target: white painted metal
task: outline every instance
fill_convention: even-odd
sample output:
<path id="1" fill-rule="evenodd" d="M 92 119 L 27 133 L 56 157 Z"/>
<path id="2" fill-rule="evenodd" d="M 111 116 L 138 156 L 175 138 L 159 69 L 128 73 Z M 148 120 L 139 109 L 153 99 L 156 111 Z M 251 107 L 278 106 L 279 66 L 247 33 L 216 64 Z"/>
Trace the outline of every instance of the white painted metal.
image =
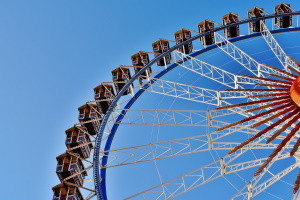
<path id="1" fill-rule="evenodd" d="M 254 198 L 256 196 L 268 188 L 273 184 L 280 180 L 282 178 L 297 167 L 297 165 L 296 163 L 289 166 L 285 169 L 281 171 L 272 177 L 258 185 L 259 186 L 254 187 L 252 186 L 250 192 L 249 187 L 247 192 L 241 193 L 238 195 L 232 198 L 232 200 L 240 197 L 241 196 L 245 197 L 242 199 L 246 200 Z M 248 184 L 251 185 L 251 182 Z"/>
<path id="2" fill-rule="evenodd" d="M 259 77 L 267 77 L 270 73 L 279 75 L 283 75 L 283 74 L 277 71 L 267 67 L 254 59 L 249 55 L 232 43 L 227 39 L 217 32 L 215 32 L 215 36 L 217 44 L 219 48 L 233 59 L 239 63 L 246 69 L 256 76 Z"/>
<path id="3" fill-rule="evenodd" d="M 137 194 L 125 199 L 170 199 L 196 188 L 200 186 L 216 179 L 225 175 L 233 173 L 255 167 L 260 165 L 268 158 L 262 158 L 254 160 L 251 160 L 244 162 L 230 165 L 231 162 L 245 153 L 249 149 L 241 149 L 241 150 L 233 154 L 225 156 L 225 157 L 220 159 L 215 162 L 179 177 L 147 190 L 143 192 Z M 277 159 L 278 160 L 284 159 L 290 156 L 288 153 L 279 156 Z M 170 192 L 164 195 L 162 188 L 165 188 L 165 190 Z M 172 185 L 172 190 L 167 187 Z M 178 187 L 174 187 L 175 184 Z M 168 198 L 164 198 L 165 195 Z M 152 195 L 155 194 L 155 196 Z"/>
<path id="4" fill-rule="evenodd" d="M 194 72 L 202 76 L 233 89 L 244 88 L 240 85 L 249 84 L 253 85 L 257 83 L 266 83 L 266 81 L 263 81 L 246 77 L 232 73 L 218 67 L 212 65 L 196 58 L 190 56 L 178 51 L 174 51 L 174 55 L 178 56 L 179 60 L 183 59 L 187 59 L 187 61 L 183 63 L 178 62 L 178 65 L 186 69 Z M 225 48 L 224 45 L 219 46 L 223 51 L 227 50 L 226 53 L 231 56 L 233 55 L 236 57 L 232 57 L 237 61 L 246 68 L 258 68 L 257 71 L 266 74 L 271 72 L 275 74 L 282 74 L 277 71 L 271 69 L 262 64 L 260 64 L 249 56 L 243 52 L 237 47 L 228 41 L 226 40 L 228 44 L 234 49 L 233 51 L 240 52 L 242 58 L 238 58 L 236 53 L 230 53 L 229 48 Z M 246 59 L 242 57 L 248 58 Z"/>
<path id="5" fill-rule="evenodd" d="M 229 130 L 225 130 L 221 133 L 215 132 L 208 134 L 198 136 L 167 141 L 131 147 L 106 151 L 109 152 L 109 160 L 107 166 L 100 166 L 103 168 L 107 168 L 139 163 L 148 161 L 168 158 L 172 157 L 179 156 L 206 151 L 216 150 L 229 151 L 240 143 L 234 142 L 219 142 L 218 139 L 229 135 L 233 133 L 239 132 L 240 134 L 245 133 L 249 134 L 254 134 L 255 132 L 242 126 L 237 129 Z M 265 141 L 262 141 L 258 143 L 251 143 L 242 149 L 273 149 L 277 147 L 277 144 L 265 144 Z M 288 145 L 287 148 L 292 148 L 292 145 Z M 283 137 L 278 138 L 283 140 Z"/>
<path id="6" fill-rule="evenodd" d="M 260 20 L 262 29 L 261 33 L 266 42 L 269 46 L 270 48 L 276 56 L 279 61 L 286 71 L 290 72 L 290 70 L 286 67 L 289 66 L 299 71 L 300 71 L 300 69 L 297 65 L 293 60 L 289 58 L 282 48 L 271 33 L 263 21 L 261 21 Z"/>

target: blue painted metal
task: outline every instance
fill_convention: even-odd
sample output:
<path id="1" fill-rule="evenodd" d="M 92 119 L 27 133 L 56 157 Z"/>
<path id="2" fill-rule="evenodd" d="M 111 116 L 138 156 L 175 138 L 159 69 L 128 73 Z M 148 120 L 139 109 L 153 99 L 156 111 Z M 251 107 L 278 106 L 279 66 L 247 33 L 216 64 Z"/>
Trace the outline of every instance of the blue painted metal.
<path id="1" fill-rule="evenodd" d="M 299 11 L 292 13 L 285 13 L 277 15 L 270 15 L 254 19 L 248 19 L 232 24 L 223 26 L 216 28 L 204 33 L 199 34 L 183 42 L 172 47 L 167 51 L 159 55 L 152 60 L 146 65 L 138 72 L 132 76 L 132 77 L 123 87 L 115 97 L 112 102 L 104 117 L 103 117 L 101 125 L 96 137 L 94 153 L 93 160 L 93 172 L 95 187 L 96 194 L 98 200 L 107 200 L 106 187 L 106 168 L 102 169 L 100 175 L 99 159 L 100 147 L 103 134 L 106 124 L 108 121 L 109 117 L 123 93 L 128 89 L 133 82 L 135 80 L 145 71 L 159 60 L 171 52 L 186 44 L 202 37 L 211 33 L 225 29 L 233 26 L 263 19 L 272 18 L 280 16 L 299 15 L 300 13 Z M 144 89 L 148 88 L 155 80 L 154 78 L 152 81 L 144 85 L 131 99 L 124 108 L 125 109 L 129 109 L 144 91 Z M 188 59 L 186 58 L 176 63 L 173 63 L 154 77 L 156 79 L 160 78 L 180 64 L 186 61 Z M 104 151 L 108 151 L 110 148 L 115 134 L 119 126 L 118 124 L 114 124 L 112 128 L 111 133 L 108 138 L 105 146 Z M 235 42 L 241 40 L 247 39 L 253 37 L 260 36 L 262 33 L 253 33 L 253 34 L 232 38 L 228 41 Z M 202 49 L 189 55 L 190 57 L 194 57 L 217 47 L 217 45 L 213 44 L 204 49 Z M 298 31 L 300 30 L 299 26 L 295 28 L 288 28 L 272 30 L 271 32 L 272 34 L 276 33 L 294 31 Z M 127 111 L 123 110 L 121 114 L 117 117 L 117 122 L 121 122 Z M 108 157 L 107 158 L 108 152 L 102 159 L 102 166 L 106 165 Z"/>

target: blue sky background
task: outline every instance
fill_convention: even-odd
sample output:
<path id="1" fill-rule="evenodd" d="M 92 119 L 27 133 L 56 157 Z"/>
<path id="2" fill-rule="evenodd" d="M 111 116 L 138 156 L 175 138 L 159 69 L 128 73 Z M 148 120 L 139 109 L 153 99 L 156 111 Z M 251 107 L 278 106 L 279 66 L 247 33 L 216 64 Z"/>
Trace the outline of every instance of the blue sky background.
<path id="1" fill-rule="evenodd" d="M 56 157 L 65 151 L 64 139 L 65 135 L 64 131 L 77 122 L 78 113 L 77 108 L 89 100 L 93 100 L 93 88 L 102 82 L 111 80 L 110 71 L 122 64 L 131 65 L 130 56 L 140 50 L 151 51 L 151 44 L 159 38 L 165 38 L 173 40 L 173 33 L 182 27 L 197 30 L 197 24 L 206 18 L 221 23 L 221 17 L 230 11 L 246 17 L 246 12 L 255 6 L 264 7 L 268 12 L 273 13 L 273 7 L 282 1 L 274 0 L 234 0 L 230 1 L 216 0 L 205 1 L 195 0 L 186 1 L 172 0 L 125 0 L 104 1 L 98 0 L 26 0 L 0 0 L 0 79 L 2 114 L 0 118 L 2 143 L 0 149 L 2 153 L 1 170 L 2 174 L 0 186 L 1 199 L 10 200 L 24 199 L 32 200 L 51 199 L 53 194 L 51 188 L 60 182 L 55 173 Z M 290 2 L 297 11 L 300 7 L 300 3 L 295 0 Z"/>

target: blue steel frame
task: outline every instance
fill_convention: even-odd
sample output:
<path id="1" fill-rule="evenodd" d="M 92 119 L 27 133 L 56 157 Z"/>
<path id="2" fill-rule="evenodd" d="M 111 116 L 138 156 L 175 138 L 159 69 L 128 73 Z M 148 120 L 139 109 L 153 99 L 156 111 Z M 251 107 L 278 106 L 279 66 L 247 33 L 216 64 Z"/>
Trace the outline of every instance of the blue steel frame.
<path id="1" fill-rule="evenodd" d="M 183 42 L 172 47 L 167 51 L 159 55 L 153 59 L 139 71 L 135 74 L 132 77 L 124 86 L 114 98 L 107 112 L 103 117 L 101 125 L 96 137 L 94 153 L 93 160 L 93 172 L 95 187 L 96 194 L 98 200 L 107 200 L 106 187 L 106 168 L 101 169 L 101 174 L 99 167 L 99 159 L 100 147 L 103 134 L 106 124 L 110 116 L 118 101 L 126 90 L 128 89 L 133 82 L 135 80 L 145 71 L 159 60 L 168 54 L 177 49 L 188 43 L 200 38 L 206 35 L 234 26 L 260 20 L 284 16 L 299 15 L 300 11 L 290 13 L 274 14 L 261 17 L 243 20 L 233 24 L 221 26 L 213 29 L 207 32 L 201 33 Z M 131 99 L 126 105 L 123 109 L 129 109 L 139 97 L 149 86 L 155 82 L 155 80 L 160 78 L 180 64 L 189 59 L 185 58 L 184 59 L 170 65 L 165 69 L 159 73 L 149 82 L 144 85 Z M 109 135 L 105 146 L 104 151 L 110 150 L 111 145 L 114 137 L 119 126 L 119 124 L 114 124 Z M 227 41 L 233 42 L 259 36 L 261 35 L 260 31 L 255 33 L 230 39 Z M 194 57 L 217 47 L 217 44 L 213 44 L 204 49 L 195 52 L 190 54 L 189 57 Z M 300 31 L 300 26 L 295 28 L 285 28 L 269 31 L 273 34 L 277 33 L 295 31 Z M 127 111 L 123 110 L 116 120 L 117 122 L 121 122 Z M 102 166 L 105 166 L 107 163 L 108 155 L 107 151 L 102 158 Z"/>

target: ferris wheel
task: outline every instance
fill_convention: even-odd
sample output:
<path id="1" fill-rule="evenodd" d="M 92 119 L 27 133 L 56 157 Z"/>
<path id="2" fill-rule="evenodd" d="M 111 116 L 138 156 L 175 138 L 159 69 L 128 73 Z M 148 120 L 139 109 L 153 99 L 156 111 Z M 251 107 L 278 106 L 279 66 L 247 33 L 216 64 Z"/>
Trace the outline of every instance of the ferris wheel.
<path id="1" fill-rule="evenodd" d="M 160 39 L 152 44 L 153 52 L 140 51 L 131 56 L 132 64 L 120 66 L 112 71 L 112 81 L 103 82 L 94 89 L 95 99 L 87 102 L 78 108 L 80 121 L 66 131 L 66 152 L 58 156 L 56 172 L 61 183 L 52 188 L 54 193 L 53 200 L 124 199 L 219 199 L 300 199 L 298 192 L 300 184 L 299 161 L 300 96 L 300 54 L 296 53 L 300 50 L 298 18 L 300 12 L 294 10 L 290 4 L 282 3 L 274 7 L 274 15 L 256 6 L 248 11 L 247 18 L 230 12 L 223 16 L 221 23 L 205 20 L 198 24 L 198 30 L 181 29 L 175 32 L 175 39 Z"/>

